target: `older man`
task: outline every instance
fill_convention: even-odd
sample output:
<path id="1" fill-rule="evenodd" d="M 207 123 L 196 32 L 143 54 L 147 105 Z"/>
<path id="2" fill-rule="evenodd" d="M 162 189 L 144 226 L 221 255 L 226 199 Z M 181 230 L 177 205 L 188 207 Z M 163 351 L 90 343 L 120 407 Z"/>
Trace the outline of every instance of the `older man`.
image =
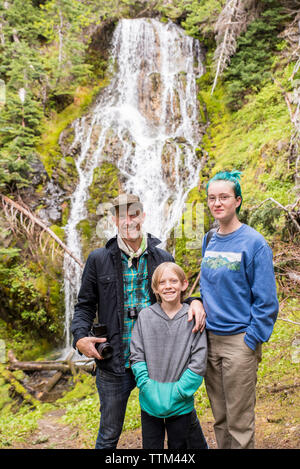
<path id="1" fill-rule="evenodd" d="M 107 242 L 106 246 L 92 251 L 88 257 L 84 270 L 72 325 L 73 344 L 83 355 L 96 358 L 97 370 L 96 382 L 101 405 L 100 409 L 101 415 L 99 432 L 96 443 L 96 449 L 112 449 L 116 448 L 122 429 L 128 398 L 136 383 L 129 364 L 131 332 L 140 309 L 155 303 L 156 299 L 151 289 L 152 274 L 158 265 L 166 261 L 174 261 L 173 257 L 167 252 L 157 247 L 160 241 L 151 235 L 143 233 L 142 228 L 145 216 L 139 197 L 131 194 L 122 194 L 112 202 L 113 219 L 119 233 Z M 108 340 L 113 350 L 112 357 L 104 359 L 98 352 L 94 345 L 107 339 L 88 336 L 97 313 L 99 322 L 106 325 Z M 194 332 L 205 327 L 205 315 L 201 301 L 190 299 L 186 300 L 190 305 L 188 321 L 195 319 Z M 190 444 L 190 448 L 208 448 L 198 420 L 195 413 L 192 424 Z"/>

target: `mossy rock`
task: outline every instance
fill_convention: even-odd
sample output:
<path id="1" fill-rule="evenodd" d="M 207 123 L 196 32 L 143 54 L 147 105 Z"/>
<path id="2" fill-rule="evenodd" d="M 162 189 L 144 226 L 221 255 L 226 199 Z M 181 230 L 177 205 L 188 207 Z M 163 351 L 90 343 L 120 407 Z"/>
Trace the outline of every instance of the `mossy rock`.
<path id="1" fill-rule="evenodd" d="M 100 167 L 95 168 L 92 183 L 89 189 L 89 198 L 87 204 L 88 212 L 91 214 L 96 214 L 97 208 L 100 203 L 106 203 L 110 201 L 118 195 L 119 191 L 119 171 L 117 167 L 113 164 L 108 162 L 103 162 Z"/>

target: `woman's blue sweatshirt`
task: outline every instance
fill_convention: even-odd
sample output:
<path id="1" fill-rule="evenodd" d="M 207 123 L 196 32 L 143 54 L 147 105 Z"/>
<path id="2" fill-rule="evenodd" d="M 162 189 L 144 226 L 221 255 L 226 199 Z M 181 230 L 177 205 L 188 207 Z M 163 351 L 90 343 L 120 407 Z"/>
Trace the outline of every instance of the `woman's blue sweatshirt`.
<path id="1" fill-rule="evenodd" d="M 218 335 L 230 335 L 245 332 L 245 343 L 254 351 L 257 344 L 267 341 L 272 333 L 274 324 L 276 320 L 279 306 L 276 291 L 276 287 L 271 250 L 263 236 L 247 225 L 243 224 L 240 228 L 226 236 L 214 233 L 206 248 L 206 234 L 203 241 L 202 254 L 203 258 L 201 267 L 200 288 L 203 305 L 207 315 L 206 320 L 206 329 Z"/>

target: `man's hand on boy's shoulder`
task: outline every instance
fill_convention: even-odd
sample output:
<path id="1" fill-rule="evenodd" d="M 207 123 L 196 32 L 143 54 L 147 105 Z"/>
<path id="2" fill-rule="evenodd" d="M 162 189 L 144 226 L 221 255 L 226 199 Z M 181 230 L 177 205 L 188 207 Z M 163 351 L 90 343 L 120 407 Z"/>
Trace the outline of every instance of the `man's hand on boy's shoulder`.
<path id="1" fill-rule="evenodd" d="M 200 299 L 196 299 L 191 301 L 189 305 L 188 316 L 188 321 L 190 321 L 194 320 L 195 322 L 194 329 L 193 327 L 192 332 L 199 332 L 197 331 L 203 332 L 205 325 L 206 315 L 202 302 L 198 300 Z"/>

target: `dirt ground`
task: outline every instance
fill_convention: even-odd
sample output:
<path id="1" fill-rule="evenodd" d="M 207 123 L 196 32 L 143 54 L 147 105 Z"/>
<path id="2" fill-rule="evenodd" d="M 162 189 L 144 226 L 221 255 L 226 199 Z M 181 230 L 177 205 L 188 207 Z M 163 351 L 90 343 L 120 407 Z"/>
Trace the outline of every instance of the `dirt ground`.
<path id="1" fill-rule="evenodd" d="M 300 385 L 295 376 L 294 383 L 289 385 L 275 385 L 270 389 L 262 386 L 258 389 L 256 407 L 256 449 L 300 449 L 300 420 L 299 405 L 300 397 L 299 393 Z M 24 442 L 9 447 L 13 449 L 86 449 L 86 444 L 81 438 L 80 431 L 75 427 L 66 425 L 61 418 L 66 413 L 62 407 L 48 412 L 39 420 L 37 429 L 26 438 Z M 135 430 L 123 432 L 119 440 L 118 449 L 142 449 L 141 428 Z M 210 408 L 207 408 L 204 415 L 199 416 L 203 432 L 211 449 L 217 449 L 213 427 L 214 419 Z M 57 396 L 53 396 L 54 401 Z"/>
<path id="2" fill-rule="evenodd" d="M 84 448 L 80 440 L 80 435 L 77 430 L 62 423 L 60 419 L 64 413 L 64 409 L 59 409 L 45 414 L 39 422 L 39 428 L 31 435 L 29 440 L 16 448 L 29 449 L 77 449 Z M 276 417 L 272 418 L 272 410 L 266 415 L 264 406 L 258 404 L 256 410 L 256 449 L 300 449 L 300 425 L 286 424 Z M 123 432 L 118 445 L 118 449 L 142 449 L 141 428 L 132 431 Z M 216 445 L 213 427 L 213 416 L 208 414 L 204 419 L 200 419 L 203 431 L 208 442 L 210 449 L 216 449 Z"/>

